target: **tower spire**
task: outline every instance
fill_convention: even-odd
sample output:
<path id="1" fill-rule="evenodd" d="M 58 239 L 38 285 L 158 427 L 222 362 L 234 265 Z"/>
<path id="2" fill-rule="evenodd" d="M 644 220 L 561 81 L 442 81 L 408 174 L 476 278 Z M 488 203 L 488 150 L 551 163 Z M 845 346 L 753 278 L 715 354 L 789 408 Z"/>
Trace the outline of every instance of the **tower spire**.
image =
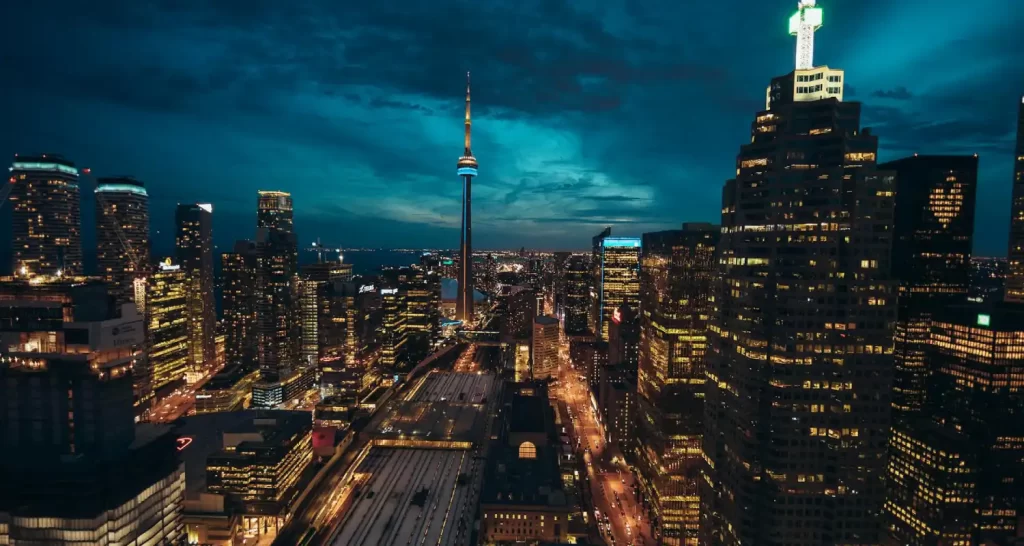
<path id="1" fill-rule="evenodd" d="M 813 68 L 814 34 L 822 25 L 822 9 L 816 6 L 816 0 L 798 0 L 798 11 L 789 19 L 789 34 L 797 36 L 796 55 L 796 69 L 800 70 Z"/>
<path id="2" fill-rule="evenodd" d="M 471 149 L 471 109 L 470 86 L 470 72 L 467 71 L 466 91 L 465 110 L 465 156 L 469 157 L 472 156 Z"/>

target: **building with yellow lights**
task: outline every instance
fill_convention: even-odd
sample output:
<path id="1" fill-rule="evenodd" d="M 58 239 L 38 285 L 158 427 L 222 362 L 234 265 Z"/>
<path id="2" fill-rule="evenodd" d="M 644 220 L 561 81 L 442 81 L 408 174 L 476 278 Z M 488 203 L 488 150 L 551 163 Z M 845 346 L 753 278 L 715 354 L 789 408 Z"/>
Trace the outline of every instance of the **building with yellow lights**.
<path id="1" fill-rule="evenodd" d="M 189 369 L 189 342 L 188 283 L 186 274 L 179 265 L 171 263 L 169 259 L 158 265 L 157 271 L 152 274 L 148 280 L 146 321 L 147 329 L 147 350 L 148 368 L 151 373 L 151 388 L 153 393 L 159 394 L 182 384 Z"/>
<path id="2" fill-rule="evenodd" d="M 72 162 L 52 153 L 38 156 L 16 156 L 10 168 L 10 182 L 12 186 L 9 196 L 12 206 L 12 246 L 14 272 L 19 276 L 42 275 L 82 275 L 81 216 L 81 197 L 78 183 L 79 171 Z"/>
<path id="3" fill-rule="evenodd" d="M 641 271 L 641 325 L 637 422 L 638 450 L 637 457 L 641 483 L 666 544 L 697 545 L 699 532 L 699 491 L 702 461 L 701 440 L 703 434 L 705 369 L 708 340 L 707 329 L 714 310 L 714 286 L 719 228 L 710 224 L 684 224 L 683 229 L 643 234 L 644 255 Z"/>

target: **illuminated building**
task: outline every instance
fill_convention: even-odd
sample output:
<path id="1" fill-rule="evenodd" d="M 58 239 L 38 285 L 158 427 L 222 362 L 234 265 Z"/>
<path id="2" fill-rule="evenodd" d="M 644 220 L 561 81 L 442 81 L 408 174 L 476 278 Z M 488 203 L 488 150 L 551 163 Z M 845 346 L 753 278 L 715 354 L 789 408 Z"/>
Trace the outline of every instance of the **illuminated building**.
<path id="1" fill-rule="evenodd" d="M 292 233 L 294 232 L 293 219 L 293 204 L 291 194 L 286 192 L 260 190 L 258 194 L 257 229 L 264 228 Z"/>
<path id="2" fill-rule="evenodd" d="M 236 241 L 233 252 L 221 254 L 222 292 L 222 306 L 225 336 L 225 358 L 227 365 L 241 364 L 249 369 L 256 369 L 258 356 L 257 345 L 257 257 L 255 244 L 250 241 Z"/>
<path id="3" fill-rule="evenodd" d="M 569 358 L 574 367 L 583 370 L 588 386 L 592 392 L 597 393 L 599 388 L 600 369 L 609 363 L 609 350 L 608 343 L 603 341 L 596 341 L 592 339 L 578 338 L 569 340 Z"/>
<path id="4" fill-rule="evenodd" d="M 516 286 L 512 287 L 512 291 L 507 298 L 507 311 L 504 324 L 505 334 L 514 339 L 525 339 L 529 337 L 536 317 L 541 314 L 540 304 L 537 293 L 531 290 Z"/>
<path id="5" fill-rule="evenodd" d="M 206 489 L 209 493 L 222 494 L 232 503 L 242 508 L 245 514 L 279 519 L 282 524 L 290 505 L 301 491 L 302 476 L 312 459 L 311 429 L 312 425 L 308 412 L 261 411 L 250 421 L 225 430 L 222 435 L 223 447 L 221 451 L 207 457 L 206 469 Z"/>
<path id="6" fill-rule="evenodd" d="M 590 285 L 589 290 L 589 298 L 588 325 L 591 332 L 600 337 L 601 299 L 601 293 L 600 289 L 602 282 L 602 260 L 603 240 L 611 235 L 611 227 L 607 227 L 592 238 L 592 254 L 590 263 L 592 268 Z"/>
<path id="7" fill-rule="evenodd" d="M 360 311 L 357 300 L 360 295 L 360 285 L 354 282 L 335 281 L 327 284 L 321 305 L 318 329 L 322 354 L 319 361 L 320 371 L 320 391 L 322 400 L 338 396 L 346 402 L 335 401 L 349 406 L 355 406 L 361 387 L 361 380 L 365 371 L 359 358 L 359 328 L 363 315 Z"/>
<path id="8" fill-rule="evenodd" d="M 144 278 L 149 272 L 149 228 L 148 195 L 142 182 L 129 177 L 98 178 L 96 190 L 97 264 L 99 271 L 109 286 L 118 303 L 136 302 L 136 282 L 145 283 Z"/>
<path id="9" fill-rule="evenodd" d="M 406 350 L 407 334 L 406 293 L 395 284 L 388 287 L 379 289 L 382 300 L 383 319 L 380 363 L 388 374 L 396 373 L 401 369 L 408 367 Z"/>
<path id="10" fill-rule="evenodd" d="M 339 262 L 329 261 L 306 265 L 302 269 L 302 278 L 298 283 L 300 302 L 300 318 L 301 336 L 300 361 L 303 366 L 311 365 L 316 366 L 319 361 L 328 355 L 327 345 L 329 333 L 320 329 L 330 329 L 331 313 L 331 304 L 328 300 L 330 285 L 338 281 L 344 282 L 352 279 L 352 265 Z"/>
<path id="11" fill-rule="evenodd" d="M 924 362 L 924 351 L 927 343 L 930 317 L 933 312 L 952 303 L 962 303 L 969 290 L 971 273 L 970 264 L 973 240 L 978 161 L 977 156 L 922 156 L 916 155 L 881 165 L 878 169 L 895 172 L 897 182 L 893 245 L 892 276 L 899 282 L 898 317 L 895 333 L 893 400 L 894 417 L 920 410 L 924 397 L 925 383 L 928 372 Z"/>
<path id="12" fill-rule="evenodd" d="M 173 264 L 168 259 L 158 265 L 157 269 L 148 281 L 146 318 L 148 349 L 148 366 L 152 375 L 152 392 L 157 393 L 165 392 L 182 385 L 189 366 L 189 355 L 190 327 L 188 308 L 189 300 L 188 293 L 189 285 L 186 273 L 180 266 Z"/>
<path id="13" fill-rule="evenodd" d="M 696 545 L 699 537 L 699 491 L 704 408 L 705 360 L 708 341 L 707 328 L 713 311 L 713 288 L 717 265 L 716 252 L 719 236 L 719 227 L 708 224 L 683 224 L 683 229 L 643 234 L 644 255 L 641 270 L 641 334 L 638 379 L 638 459 L 642 486 L 667 544 Z"/>
<path id="14" fill-rule="evenodd" d="M 1024 303 L 1024 97 L 1022 97 L 1018 112 L 1012 197 L 1008 258 L 1008 273 L 1005 283 L 1005 300 L 1011 302 Z"/>
<path id="15" fill-rule="evenodd" d="M 565 280 L 564 330 L 567 336 L 587 335 L 588 331 L 588 315 L 591 280 L 591 268 L 585 256 L 574 256 L 569 259 L 564 275 Z"/>
<path id="16" fill-rule="evenodd" d="M 603 423 L 607 441 L 617 444 L 625 456 L 633 460 L 636 451 L 636 432 L 635 428 L 637 405 L 637 370 L 625 364 L 605 364 L 598 368 L 598 388 L 595 398 L 599 409 L 598 417 Z"/>
<path id="17" fill-rule="evenodd" d="M 94 297 L 96 290 L 105 295 L 103 284 L 67 280 L 49 285 L 20 286 L 16 281 L 3 283 L 4 300 L 0 305 L 0 331 L 4 356 L 0 360 L 0 446 L 0 544 L 100 544 L 127 543 L 151 546 L 176 542 L 182 535 L 181 511 L 184 494 L 184 469 L 176 458 L 175 437 L 168 428 L 145 424 L 137 428 L 134 422 L 132 370 L 140 355 L 137 349 L 144 343 L 143 318 L 130 303 L 122 307 L 119 317 L 105 301 Z"/>
<path id="18" fill-rule="evenodd" d="M 557 378 L 559 367 L 559 357 L 558 353 L 559 341 L 559 323 L 556 318 L 545 316 L 537 316 L 533 322 L 531 347 L 532 369 L 532 379 L 539 380 L 545 380 L 551 378 Z"/>
<path id="19" fill-rule="evenodd" d="M 478 163 L 471 150 L 470 80 L 467 71 L 467 80 L 465 110 L 464 155 L 458 159 L 457 171 L 463 182 L 462 219 L 462 224 L 460 232 L 460 244 L 457 299 L 456 306 L 456 319 L 471 325 L 473 321 L 474 289 L 471 210 L 472 180 L 477 174 Z"/>
<path id="20" fill-rule="evenodd" d="M 408 268 L 404 289 L 406 293 L 406 327 L 408 331 L 409 358 L 411 362 L 417 363 L 429 356 L 440 341 L 441 295 L 441 279 L 436 272 L 426 270 L 418 266 Z"/>
<path id="21" fill-rule="evenodd" d="M 74 164 L 56 155 L 47 154 L 37 157 L 16 155 L 10 168 L 11 174 L 9 182 L 13 184 L 9 197 L 12 204 L 12 244 L 13 268 L 16 275 L 77 275 L 82 273 L 82 262 L 79 173 Z"/>
<path id="22" fill-rule="evenodd" d="M 1024 413 L 1024 312 L 1018 304 L 951 306 L 934 312 L 925 358 L 929 373 L 923 409 L 913 418 L 895 424 L 888 477 L 889 488 L 886 509 L 891 536 L 888 544 L 932 545 L 937 544 L 1009 544 L 1020 535 L 1022 524 L 1019 515 L 1024 496 L 1019 484 L 1024 477 L 1024 422 L 1018 417 Z"/>
<path id="23" fill-rule="evenodd" d="M 504 412 L 487 454 L 484 485 L 480 497 L 482 543 L 539 542 L 566 543 L 571 518 L 576 514 L 575 500 L 564 489 L 559 466 L 559 454 L 561 446 L 555 426 L 554 409 L 548 404 L 547 387 L 542 383 L 513 384 L 504 390 L 509 410 Z"/>
<path id="24" fill-rule="evenodd" d="M 313 366 L 296 368 L 286 376 L 274 381 L 260 380 L 252 385 L 252 400 L 251 407 L 258 409 L 274 409 L 284 403 L 295 399 L 314 388 L 315 384 L 317 369 Z"/>
<path id="25" fill-rule="evenodd" d="M 257 230 L 257 283 L 256 287 L 257 303 L 257 336 L 258 358 L 263 381 L 273 382 L 288 376 L 297 366 L 299 355 L 300 327 L 297 315 L 298 306 L 297 273 L 297 241 L 293 233 L 271 228 L 264 227 Z"/>
<path id="26" fill-rule="evenodd" d="M 879 544 L 887 441 L 889 435 L 893 329 L 896 313 L 896 285 L 889 276 L 896 176 L 876 169 L 877 137 L 859 127 L 860 104 L 842 101 L 842 72 L 822 68 L 798 69 L 771 82 L 768 109 L 758 113 L 751 125 L 751 140 L 741 146 L 736 163 L 736 176 L 724 186 L 718 270 L 708 358 L 703 442 L 708 487 L 702 489 L 701 520 L 705 539 L 714 544 Z M 810 2 L 800 5 L 802 18 Z"/>
<path id="27" fill-rule="evenodd" d="M 215 350 L 214 341 L 216 321 L 216 310 L 214 301 L 212 218 L 212 204 L 178 204 L 176 211 L 176 253 L 178 264 L 184 273 L 188 284 L 187 295 L 189 364 L 193 370 L 199 371 L 212 366 L 215 361 Z"/>
<path id="28" fill-rule="evenodd" d="M 599 271 L 599 281 L 597 285 L 597 292 L 599 297 L 596 334 L 602 339 L 608 340 L 608 331 L 615 311 L 625 304 L 636 309 L 639 305 L 639 269 L 641 249 L 641 240 L 637 238 L 619 238 L 605 237 L 600 240 L 601 250 L 598 263 Z"/>

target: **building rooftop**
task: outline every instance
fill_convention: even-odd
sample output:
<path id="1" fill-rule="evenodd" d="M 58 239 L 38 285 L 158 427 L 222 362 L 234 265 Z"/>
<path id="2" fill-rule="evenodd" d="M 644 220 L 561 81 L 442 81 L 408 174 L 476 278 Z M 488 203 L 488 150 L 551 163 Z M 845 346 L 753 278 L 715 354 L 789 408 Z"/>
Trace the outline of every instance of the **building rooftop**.
<path id="1" fill-rule="evenodd" d="M 556 318 L 542 315 L 535 318 L 535 323 L 540 324 L 546 326 L 556 325 L 560 322 Z"/>

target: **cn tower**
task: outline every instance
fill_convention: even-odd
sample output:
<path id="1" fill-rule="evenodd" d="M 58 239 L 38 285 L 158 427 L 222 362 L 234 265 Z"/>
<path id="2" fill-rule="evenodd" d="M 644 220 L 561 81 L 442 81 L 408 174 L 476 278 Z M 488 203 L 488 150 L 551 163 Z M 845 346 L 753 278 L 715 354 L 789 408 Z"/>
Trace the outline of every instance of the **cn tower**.
<path id="1" fill-rule="evenodd" d="M 457 172 L 463 181 L 462 222 L 460 236 L 460 263 L 456 309 L 456 319 L 471 327 L 473 323 L 473 302 L 474 288 L 472 267 L 473 263 L 471 217 L 471 203 L 472 181 L 477 174 L 478 163 L 471 150 L 470 75 L 467 71 L 464 131 L 464 153 L 459 159 L 457 165 Z"/>

